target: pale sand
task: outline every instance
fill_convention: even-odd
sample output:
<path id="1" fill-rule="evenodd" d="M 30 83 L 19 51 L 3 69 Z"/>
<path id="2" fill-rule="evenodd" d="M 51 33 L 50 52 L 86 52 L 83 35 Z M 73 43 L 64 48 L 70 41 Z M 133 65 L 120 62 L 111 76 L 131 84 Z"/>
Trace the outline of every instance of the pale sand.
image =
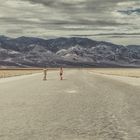
<path id="1" fill-rule="evenodd" d="M 103 76 L 103 77 L 112 79 L 117 80 L 121 82 L 122 82 L 132 85 L 136 86 L 140 86 L 140 78 L 131 77 L 121 76 L 114 75 L 100 74 L 96 73 L 96 75 Z M 89 72 L 92 73 L 93 75 L 93 72 Z M 95 73 L 94 72 L 94 74 L 95 74 Z"/>

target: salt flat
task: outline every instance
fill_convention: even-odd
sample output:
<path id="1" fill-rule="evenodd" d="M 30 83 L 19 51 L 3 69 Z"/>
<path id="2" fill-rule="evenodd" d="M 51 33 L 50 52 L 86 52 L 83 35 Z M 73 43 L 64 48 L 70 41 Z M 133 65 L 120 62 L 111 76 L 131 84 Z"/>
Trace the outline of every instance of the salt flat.
<path id="1" fill-rule="evenodd" d="M 132 87 L 132 85 L 135 86 L 140 86 L 140 78 L 130 77 L 132 76 L 128 77 L 130 76 L 122 76 L 114 75 L 110 75 L 104 74 L 96 73 L 96 75 L 101 76 L 105 78 L 113 79 L 119 81 L 119 82 L 123 82 L 131 85 Z M 92 74 L 94 73 L 92 72 L 88 72 Z M 94 74 L 95 76 L 95 73 Z"/>
<path id="2" fill-rule="evenodd" d="M 0 80 L 0 140 L 139 140 L 140 138 L 140 86 L 137 81 L 137 85 L 133 84 L 133 80 L 129 79 L 131 82 L 128 83 L 128 79 L 124 80 L 124 78 L 120 77 L 116 79 L 112 76 L 105 76 L 101 74 L 96 74 L 92 73 L 88 70 L 73 70 L 75 69 L 68 70 L 68 69 L 64 71 L 64 80 L 62 81 L 59 80 L 59 72 L 53 71 L 48 72 L 48 80 L 43 82 L 42 78 L 42 74 L 34 74 L 30 76 L 20 76 L 13 78 L 9 78 Z"/>

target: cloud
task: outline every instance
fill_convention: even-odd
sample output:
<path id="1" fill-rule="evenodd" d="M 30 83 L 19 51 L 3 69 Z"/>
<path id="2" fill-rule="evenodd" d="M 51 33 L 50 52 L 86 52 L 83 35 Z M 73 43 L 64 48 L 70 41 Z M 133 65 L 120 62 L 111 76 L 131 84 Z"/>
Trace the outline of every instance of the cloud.
<path id="1" fill-rule="evenodd" d="M 123 33 L 127 34 L 134 33 L 140 33 L 140 19 L 138 18 L 140 11 L 139 6 L 140 8 L 140 1 L 134 0 L 0 0 L 0 26 L 1 34 L 12 36 L 13 35 L 18 36 L 22 35 L 33 36 L 67 36 L 72 34 L 79 35 L 87 35 L 100 34 L 98 35 L 104 34 Z"/>
<path id="2" fill-rule="evenodd" d="M 6 32 L 12 34 L 19 34 L 23 33 L 23 29 L 15 29 L 17 30 L 13 29 L 7 29 Z"/>
<path id="3" fill-rule="evenodd" d="M 118 10 L 118 12 L 129 15 L 134 14 L 140 15 L 140 8 L 135 8 L 137 9 L 132 9 L 122 10 Z"/>

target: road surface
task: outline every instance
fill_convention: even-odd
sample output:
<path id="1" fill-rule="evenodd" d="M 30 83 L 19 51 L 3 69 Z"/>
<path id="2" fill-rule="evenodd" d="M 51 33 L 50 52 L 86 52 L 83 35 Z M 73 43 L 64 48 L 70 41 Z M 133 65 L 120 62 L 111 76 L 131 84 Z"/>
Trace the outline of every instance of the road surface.
<path id="1" fill-rule="evenodd" d="M 87 70 L 71 70 L 65 70 L 65 79 L 62 81 L 59 80 L 59 72 L 55 71 L 48 72 L 48 81 L 42 81 L 43 75 L 41 74 L 37 74 L 29 76 L 24 76 L 13 78 L 9 78 L 0 80 L 0 140 L 140 140 L 140 86 L 131 85 L 121 81 L 102 76 L 103 75 L 97 75 Z"/>

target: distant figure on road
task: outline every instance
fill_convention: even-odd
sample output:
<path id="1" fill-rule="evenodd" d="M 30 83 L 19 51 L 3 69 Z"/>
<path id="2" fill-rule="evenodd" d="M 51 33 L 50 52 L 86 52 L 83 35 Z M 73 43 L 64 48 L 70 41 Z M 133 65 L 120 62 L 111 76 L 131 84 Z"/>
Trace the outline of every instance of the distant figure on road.
<path id="1" fill-rule="evenodd" d="M 63 68 L 61 66 L 60 71 L 60 80 L 63 80 Z"/>
<path id="2" fill-rule="evenodd" d="M 47 80 L 46 76 L 47 78 L 47 69 L 46 68 L 44 69 L 43 70 L 44 75 L 43 80 Z"/>

